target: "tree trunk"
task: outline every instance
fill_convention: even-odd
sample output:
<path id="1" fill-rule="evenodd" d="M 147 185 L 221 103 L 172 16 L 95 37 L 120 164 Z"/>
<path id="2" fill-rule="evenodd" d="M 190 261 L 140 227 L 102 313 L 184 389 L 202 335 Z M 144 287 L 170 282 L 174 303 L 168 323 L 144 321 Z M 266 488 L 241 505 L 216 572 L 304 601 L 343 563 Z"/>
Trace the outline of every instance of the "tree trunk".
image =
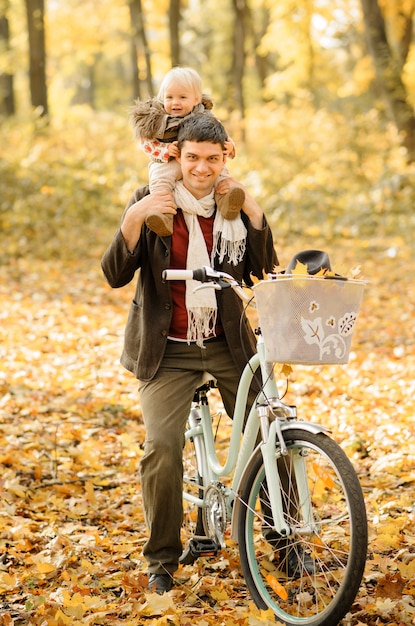
<path id="1" fill-rule="evenodd" d="M 180 0 L 170 0 L 169 13 L 170 46 L 172 67 L 180 65 L 181 56 L 180 43 L 180 29 L 181 13 Z"/>
<path id="2" fill-rule="evenodd" d="M 260 92 L 264 86 L 271 67 L 269 55 L 258 54 L 258 50 L 261 42 L 267 30 L 269 23 L 269 9 L 263 7 L 255 12 L 255 18 L 249 6 L 246 6 L 246 23 L 249 30 L 248 31 L 247 35 L 252 38 L 253 44 L 253 52 L 255 60 L 255 66 L 259 84 L 258 88 L 258 92 Z"/>
<path id="3" fill-rule="evenodd" d="M 398 65 L 394 60 L 386 35 L 385 24 L 377 0 L 361 0 L 368 48 L 374 64 L 377 79 L 383 94 L 385 102 L 391 117 L 402 137 L 402 142 L 408 152 L 408 158 L 411 162 L 415 160 L 415 118 L 413 108 L 409 105 L 405 88 Z"/>
<path id="4" fill-rule="evenodd" d="M 400 65 L 400 69 L 402 72 L 403 67 L 407 60 L 409 51 L 411 44 L 412 40 L 413 24 L 413 16 L 412 14 L 408 16 L 402 16 L 403 26 L 402 32 L 396 47 L 397 47 L 398 61 Z"/>
<path id="5" fill-rule="evenodd" d="M 131 73 L 132 87 L 132 92 L 133 100 L 140 98 L 141 100 L 141 92 L 139 74 L 139 57 L 137 47 L 137 38 L 135 14 L 132 1 L 129 2 L 131 31 L 130 46 Z"/>
<path id="6" fill-rule="evenodd" d="M 154 94 L 153 87 L 151 57 L 146 35 L 144 15 L 141 0 L 130 0 L 129 4 L 132 32 L 131 55 L 133 75 L 133 98 L 141 98 L 140 63 L 140 50 L 142 56 L 144 56 L 144 69 L 148 94 L 151 98 Z"/>
<path id="7" fill-rule="evenodd" d="M 31 102 L 32 106 L 39 110 L 41 116 L 46 116 L 48 112 L 46 74 L 46 61 L 45 40 L 44 17 L 44 0 L 26 0 L 26 6 L 29 44 L 29 73 Z"/>
<path id="8" fill-rule="evenodd" d="M 245 19 L 246 7 L 245 0 L 232 0 L 234 15 L 234 43 L 233 66 L 233 82 L 234 98 L 242 120 L 245 118 L 245 103 L 243 89 L 243 85 L 245 61 Z"/>
<path id="9" fill-rule="evenodd" d="M 13 79 L 13 75 L 7 71 L 0 72 L 0 115 L 11 116 L 15 113 L 14 90 Z M 5 50 L 7 53 L 10 49 L 10 43 L 9 24 L 7 16 L 8 0 L 3 0 L 0 3 L 0 49 Z"/>

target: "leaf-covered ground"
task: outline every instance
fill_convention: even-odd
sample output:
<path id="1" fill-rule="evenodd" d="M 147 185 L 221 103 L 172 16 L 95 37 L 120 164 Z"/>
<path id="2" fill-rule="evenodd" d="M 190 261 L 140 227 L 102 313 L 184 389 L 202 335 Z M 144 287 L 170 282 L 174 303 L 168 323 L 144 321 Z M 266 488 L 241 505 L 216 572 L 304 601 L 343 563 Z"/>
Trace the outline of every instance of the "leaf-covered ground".
<path id="1" fill-rule="evenodd" d="M 25 259 L 1 267 L 0 302 L 0 625 L 24 625 L 49 626 L 97 624 L 250 625 L 273 623 L 270 614 L 256 610 L 248 596 L 239 568 L 237 548 L 230 543 L 218 559 L 204 560 L 178 571 L 176 588 L 166 596 L 146 595 L 145 563 L 140 552 L 146 536 L 137 474 L 144 435 L 135 381 L 118 363 L 131 288 L 111 292 L 102 279 L 98 260 L 73 263 L 43 262 Z M 410 245 L 398 238 L 333 244 L 330 254 L 340 272 L 360 263 L 368 284 L 354 339 L 352 354 L 348 366 L 295 367 L 287 389 L 290 402 L 298 404 L 300 416 L 328 425 L 354 462 L 364 488 L 370 525 L 370 541 L 366 572 L 358 598 L 342 625 L 377 624 L 399 625 L 415 623 L 415 475 L 414 471 L 415 359 L 415 294 L 412 287 L 415 267 Z M 294 250 L 282 249 L 282 263 L 287 262 Z"/>

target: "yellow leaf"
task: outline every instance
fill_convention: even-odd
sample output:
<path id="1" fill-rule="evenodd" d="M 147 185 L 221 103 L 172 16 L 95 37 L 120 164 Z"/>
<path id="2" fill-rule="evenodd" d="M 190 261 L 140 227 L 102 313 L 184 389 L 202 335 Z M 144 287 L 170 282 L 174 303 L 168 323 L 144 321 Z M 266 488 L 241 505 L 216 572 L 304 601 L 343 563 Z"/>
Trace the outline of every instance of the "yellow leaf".
<path id="1" fill-rule="evenodd" d="M 292 275 L 308 275 L 308 265 L 304 264 L 297 260 L 295 267 L 291 270 Z"/>
<path id="2" fill-rule="evenodd" d="M 290 364 L 283 364 L 283 365 L 281 369 L 281 373 L 284 377 L 288 378 L 291 374 L 293 370 Z"/>
<path id="3" fill-rule="evenodd" d="M 275 616 L 272 609 L 262 610 L 256 607 L 251 603 L 249 603 L 248 608 L 249 615 L 248 622 L 248 626 L 285 626 L 280 622 L 275 620 Z"/>
<path id="4" fill-rule="evenodd" d="M 36 566 L 39 572 L 45 574 L 53 572 L 56 568 L 54 565 L 48 562 L 38 562 L 37 561 Z"/>
<path id="5" fill-rule="evenodd" d="M 96 504 L 96 500 L 93 483 L 89 481 L 85 483 L 85 488 L 88 502 L 92 504 Z"/>
<path id="6" fill-rule="evenodd" d="M 160 595 L 156 593 L 149 593 L 147 596 L 147 600 L 145 604 L 140 608 L 140 614 L 144 616 L 162 615 L 165 611 L 175 606 L 172 598 L 167 594 Z"/>
<path id="7" fill-rule="evenodd" d="M 334 486 L 334 482 L 332 478 L 325 469 L 315 463 L 313 465 L 313 469 L 317 477 L 323 482 L 324 486 L 328 489 L 332 489 Z"/>
<path id="8" fill-rule="evenodd" d="M 325 545 L 319 536 L 314 534 L 311 538 L 310 541 L 311 544 L 314 545 L 315 551 L 316 553 L 320 553 L 324 550 Z"/>
<path id="9" fill-rule="evenodd" d="M 6 590 L 10 590 L 14 588 L 16 586 L 17 580 L 15 576 L 11 575 L 6 572 L 0 572 L 0 589 Z"/>
<path id="10" fill-rule="evenodd" d="M 288 594 L 286 590 L 272 574 L 268 574 L 266 577 L 266 580 L 273 590 L 282 600 L 287 600 L 288 598 Z"/>
<path id="11" fill-rule="evenodd" d="M 89 561 L 85 559 L 81 559 L 81 567 L 88 571 L 90 574 L 94 569 L 94 568 L 93 564 Z M 97 543 L 99 543 L 98 541 Z"/>
<path id="12" fill-rule="evenodd" d="M 70 617 L 66 616 L 60 609 L 56 612 L 55 616 L 55 620 L 59 626 L 61 625 L 61 624 L 70 626 L 72 623 L 72 617 Z"/>
<path id="13" fill-rule="evenodd" d="M 411 580 L 415 579 L 415 559 L 413 559 L 408 563 L 400 563 L 398 564 L 398 568 L 402 576 L 403 577 L 409 580 Z"/>
<path id="14" fill-rule="evenodd" d="M 218 601 L 223 600 L 228 600 L 229 598 L 229 596 L 227 592 L 223 589 L 219 590 L 213 590 L 210 594 L 212 598 Z"/>

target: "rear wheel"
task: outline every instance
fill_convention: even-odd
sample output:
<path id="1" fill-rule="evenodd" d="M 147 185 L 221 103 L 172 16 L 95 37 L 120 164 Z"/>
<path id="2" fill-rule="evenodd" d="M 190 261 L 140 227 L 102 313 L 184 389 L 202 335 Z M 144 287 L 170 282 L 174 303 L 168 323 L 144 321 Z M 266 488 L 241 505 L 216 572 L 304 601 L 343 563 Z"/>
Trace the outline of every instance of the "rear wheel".
<path id="1" fill-rule="evenodd" d="M 285 521 L 294 530 L 289 538 L 284 539 L 274 531 L 262 456 L 260 450 L 241 492 L 242 503 L 238 523 L 238 534 L 241 565 L 250 592 L 258 607 L 273 610 L 278 621 L 294 626 L 333 626 L 347 613 L 356 597 L 365 567 L 367 546 L 367 519 L 361 487 L 352 465 L 341 448 L 323 433 L 314 434 L 302 430 L 294 429 L 284 434 L 289 454 L 282 457 L 278 445 L 275 452 L 275 461 L 279 473 Z M 301 500 L 294 470 L 296 457 L 301 457 L 300 466 L 305 472 L 306 480 L 302 483 L 308 486 L 311 509 L 306 520 L 307 508 Z"/>

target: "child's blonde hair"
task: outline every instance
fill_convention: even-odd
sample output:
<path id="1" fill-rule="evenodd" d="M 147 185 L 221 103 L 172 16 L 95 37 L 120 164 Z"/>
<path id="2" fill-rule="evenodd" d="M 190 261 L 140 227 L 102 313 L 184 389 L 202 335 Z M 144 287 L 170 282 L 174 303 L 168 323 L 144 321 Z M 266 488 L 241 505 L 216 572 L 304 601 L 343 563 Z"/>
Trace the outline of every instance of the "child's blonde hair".
<path id="1" fill-rule="evenodd" d="M 168 72 L 164 77 L 161 83 L 157 97 L 159 101 L 163 102 L 165 93 L 172 80 L 187 89 L 192 89 L 200 103 L 202 100 L 202 82 L 201 78 L 197 72 L 191 68 L 187 68 L 175 67 Z"/>

